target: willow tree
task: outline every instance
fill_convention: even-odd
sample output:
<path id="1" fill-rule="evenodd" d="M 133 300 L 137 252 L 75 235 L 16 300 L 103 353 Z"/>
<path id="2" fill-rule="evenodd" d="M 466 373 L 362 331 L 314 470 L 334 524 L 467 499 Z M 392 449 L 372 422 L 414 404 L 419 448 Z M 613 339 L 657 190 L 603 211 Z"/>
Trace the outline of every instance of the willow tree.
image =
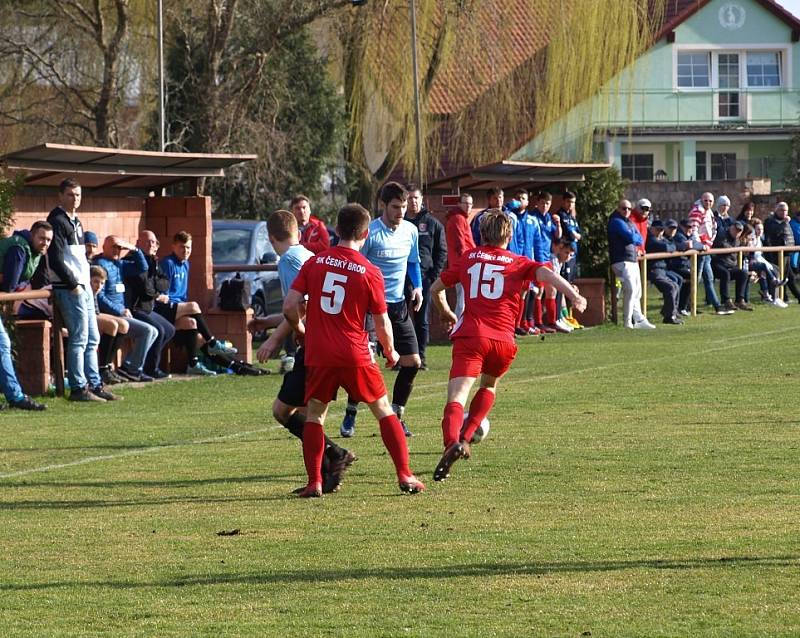
<path id="1" fill-rule="evenodd" d="M 537 131 L 542 131 L 625 69 L 653 42 L 653 35 L 663 20 L 663 0 L 462 0 L 458 2 L 430 0 L 417 3 L 418 86 L 422 108 L 424 174 L 431 175 L 447 166 L 475 165 L 504 158 Z M 411 175 L 415 156 L 414 84 L 411 69 L 411 37 L 408 2 L 369 2 L 358 11 L 349 12 L 331 27 L 338 37 L 342 63 L 339 68 L 349 109 L 350 125 L 348 160 L 365 195 L 399 167 Z M 589 131 L 586 144 L 592 143 Z"/>

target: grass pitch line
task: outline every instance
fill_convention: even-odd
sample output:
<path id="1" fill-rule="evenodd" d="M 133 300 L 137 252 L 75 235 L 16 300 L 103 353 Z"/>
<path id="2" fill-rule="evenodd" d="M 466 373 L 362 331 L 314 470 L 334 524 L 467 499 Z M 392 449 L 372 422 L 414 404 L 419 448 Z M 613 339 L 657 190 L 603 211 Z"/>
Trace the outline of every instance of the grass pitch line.
<path id="1" fill-rule="evenodd" d="M 282 428 L 278 423 L 266 428 L 195 440 L 132 450 L 115 454 L 93 456 L 62 464 L 55 464 L 0 474 L 0 479 L 12 478 L 61 469 L 107 460 L 112 460 L 187 446 L 213 443 Z M 536 377 L 540 380 L 551 380 L 571 375 L 602 371 L 624 365 L 628 366 L 640 363 L 651 363 L 685 356 L 685 353 L 677 353 L 636 362 L 625 361 L 611 363 L 593 367 L 567 371 Z M 712 343 L 725 343 L 726 345 L 698 351 L 692 354 L 699 355 L 717 352 L 741 347 L 740 343 L 730 343 L 737 339 L 752 339 L 754 335 L 743 335 L 712 341 Z M 779 334 L 796 331 L 794 327 L 760 333 L 759 337 Z M 530 378 L 526 376 L 522 378 L 504 380 L 504 386 L 530 382 Z M 441 387 L 447 386 L 448 381 L 417 385 L 418 389 Z M 416 398 L 437 398 L 440 393 L 421 396 L 417 393 Z M 773 341 L 778 341 L 797 338 L 792 334 Z M 328 416 L 335 416 L 336 412 L 329 412 Z"/>
<path id="2" fill-rule="evenodd" d="M 136 456 L 191 445 L 199 445 L 218 442 L 254 434 L 260 434 L 275 429 L 283 428 L 279 423 L 268 427 L 253 430 L 184 442 L 149 447 L 145 447 L 114 454 L 92 456 L 65 463 L 55 464 L 0 474 L 0 479 L 11 478 L 77 466 L 107 460 L 112 460 L 132 456 Z"/>

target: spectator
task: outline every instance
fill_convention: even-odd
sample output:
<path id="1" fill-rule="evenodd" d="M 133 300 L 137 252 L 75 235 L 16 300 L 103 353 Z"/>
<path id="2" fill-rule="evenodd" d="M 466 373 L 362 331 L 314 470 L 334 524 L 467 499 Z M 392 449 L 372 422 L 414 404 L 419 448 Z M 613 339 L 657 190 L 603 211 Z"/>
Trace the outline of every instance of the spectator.
<path id="1" fill-rule="evenodd" d="M 643 240 L 637 228 L 630 219 L 631 213 L 631 203 L 623 198 L 619 203 L 617 208 L 609 218 L 608 227 L 609 256 L 612 270 L 621 283 L 623 294 L 623 324 L 625 328 L 642 329 L 655 329 L 654 325 L 649 322 L 642 312 L 640 299 L 642 290 L 640 273 L 637 258 L 638 249 L 643 244 Z"/>
<path id="2" fill-rule="evenodd" d="M 646 243 L 648 235 L 648 224 L 652 205 L 649 199 L 643 198 L 638 201 L 635 209 L 631 211 L 630 219 L 643 239 L 643 244 L 637 248 L 637 255 L 643 255 L 646 251 Z"/>
<path id="3" fill-rule="evenodd" d="M 475 215 L 470 224 L 473 242 L 477 246 L 481 245 L 480 228 L 480 220 L 483 214 L 489 210 L 498 209 L 503 210 L 504 204 L 504 192 L 502 188 L 496 187 L 492 187 L 486 191 L 487 207 Z"/>
<path id="4" fill-rule="evenodd" d="M 205 341 L 204 348 L 209 355 L 235 355 L 237 351 L 214 337 L 211 333 L 202 315 L 199 305 L 193 301 L 188 301 L 189 259 L 192 249 L 192 237 L 187 231 L 180 231 L 173 236 L 172 252 L 158 263 L 169 280 L 166 302 L 156 301 L 153 309 L 174 326 L 179 319 L 188 318 L 188 328 L 176 331 L 175 341 L 184 344 L 188 357 L 187 373 L 191 375 L 208 376 L 215 376 L 216 373 L 205 367 L 197 355 L 197 338 L 199 333 Z"/>
<path id="5" fill-rule="evenodd" d="M 568 261 L 574 257 L 573 242 L 569 239 L 563 236 L 554 242 L 552 253 L 552 262 L 553 272 L 561 274 L 564 270 L 564 266 Z M 583 326 L 573 320 L 567 307 L 566 295 L 559 291 L 556 296 L 556 310 L 558 318 L 555 325 L 560 332 L 569 333 Z M 578 288 L 569 282 L 573 289 L 578 293 Z"/>
<path id="6" fill-rule="evenodd" d="M 119 398 L 104 388 L 98 365 L 97 352 L 99 337 L 93 294 L 90 289 L 89 263 L 86 259 L 83 228 L 77 214 L 81 201 L 82 192 L 80 184 L 72 179 L 64 179 L 59 186 L 59 205 L 50 212 L 47 220 L 53 228 L 53 239 L 48 251 L 49 279 L 53 286 L 54 303 L 60 311 L 69 334 L 66 355 L 69 385 L 71 389 L 69 400 L 85 402 L 102 402 Z"/>
<path id="7" fill-rule="evenodd" d="M 405 218 L 417 228 L 419 235 L 419 254 L 422 277 L 422 304 L 417 312 L 413 313 L 414 328 L 417 337 L 422 370 L 427 370 L 426 357 L 426 347 L 429 341 L 430 301 L 430 286 L 439 276 L 447 261 L 447 248 L 444 228 L 440 222 L 424 207 L 423 196 L 420 188 L 411 184 L 408 188 L 409 196 Z"/>
<path id="8" fill-rule="evenodd" d="M 714 197 L 710 192 L 705 192 L 695 204 L 689 214 L 689 219 L 696 223 L 699 239 L 706 249 L 712 248 L 717 232 L 716 219 L 713 211 Z M 699 275 L 704 285 L 707 305 L 713 306 L 717 315 L 729 315 L 733 313 L 733 309 L 723 307 L 716 292 L 710 253 L 699 256 L 698 265 Z"/>
<path id="9" fill-rule="evenodd" d="M 116 359 L 122 341 L 129 331 L 129 323 L 125 318 L 111 314 L 102 313 L 97 310 L 97 321 L 100 334 L 100 340 L 98 352 L 98 360 L 101 377 L 106 385 L 111 385 L 125 382 L 129 379 L 118 374 L 112 366 Z M 102 266 L 94 265 L 90 267 L 91 288 L 95 297 L 95 309 L 99 308 L 97 296 L 103 288 L 107 280 L 107 272 Z"/>
<path id="10" fill-rule="evenodd" d="M 663 303 L 661 311 L 663 323 L 679 325 L 684 323 L 678 316 L 678 299 L 681 286 L 667 274 L 667 258 L 652 259 L 647 261 L 649 279 L 663 295 Z M 646 253 L 668 253 L 675 252 L 675 246 L 673 241 L 664 239 L 664 223 L 660 220 L 654 220 L 650 227 L 646 244 Z"/>
<path id="11" fill-rule="evenodd" d="M 726 195 L 721 195 L 717 200 L 717 211 L 715 215 L 715 219 L 717 226 L 717 233 L 725 233 L 733 222 L 734 220 L 729 216 L 730 204 L 730 200 Z"/>
<path id="12" fill-rule="evenodd" d="M 552 195 L 544 190 L 535 195 L 535 207 L 532 213 L 538 222 L 539 234 L 534 234 L 533 255 L 533 260 L 540 263 L 552 263 L 552 249 L 553 243 L 561 238 L 562 233 L 559 216 L 550 214 L 549 210 L 552 203 Z M 531 295 L 534 299 L 534 322 L 542 332 L 550 333 L 558 331 L 562 331 L 556 324 L 558 318 L 556 306 L 556 289 L 549 284 L 541 285 L 537 284 L 538 294 Z M 543 297 L 546 307 L 547 320 L 544 319 L 542 304 Z"/>
<path id="13" fill-rule="evenodd" d="M 96 233 L 89 231 L 84 231 L 84 243 L 86 259 L 91 263 L 95 256 L 99 254 L 98 247 L 99 249 L 99 241 Z"/>
<path id="14" fill-rule="evenodd" d="M 794 214 L 794 216 L 790 222 L 790 226 L 792 230 L 795 246 L 800 246 L 800 210 L 797 210 Z M 794 272 L 800 271 L 800 252 L 793 252 L 790 259 L 790 263 Z"/>
<path id="15" fill-rule="evenodd" d="M 680 315 L 687 316 L 691 315 L 690 305 L 691 285 L 691 262 L 689 256 L 678 256 L 668 260 L 668 266 L 667 275 L 672 277 L 680 286 L 678 306 Z M 683 252 L 690 250 L 700 250 L 705 247 L 696 238 L 696 228 L 690 220 L 684 219 L 678 224 L 673 220 L 668 220 L 665 224 L 665 239 L 673 241 L 676 251 Z"/>
<path id="16" fill-rule="evenodd" d="M 579 242 L 581 241 L 583 232 L 577 220 L 576 203 L 576 194 L 570 191 L 565 191 L 562 196 L 562 205 L 558 212 L 561 223 L 562 232 L 562 236 L 571 242 L 573 251 L 573 257 L 569 262 L 564 264 L 562 275 L 568 281 L 572 283 L 577 276 L 577 262 L 579 250 Z"/>
<path id="17" fill-rule="evenodd" d="M 748 273 L 738 266 L 738 260 L 736 252 L 727 254 L 713 254 L 712 259 L 712 266 L 714 274 L 720 281 L 720 291 L 723 307 L 729 310 L 737 309 L 751 311 L 753 307 L 745 300 L 745 287 Z M 718 232 L 712 248 L 723 249 L 734 248 L 738 246 L 738 240 L 743 230 L 743 222 L 735 221 L 728 228 L 727 232 Z M 736 301 L 734 305 L 729 294 L 729 284 L 732 279 L 735 283 L 735 293 Z"/>
<path id="18" fill-rule="evenodd" d="M 136 247 L 144 256 L 148 269 L 126 277 L 125 282 L 127 307 L 131 309 L 134 318 L 150 325 L 157 330 L 157 337 L 148 351 L 144 363 L 144 373 L 156 379 L 167 379 L 170 375 L 161 369 L 160 364 L 163 350 L 175 335 L 175 328 L 168 320 L 154 311 L 154 306 L 157 301 L 164 303 L 168 302 L 169 278 L 161 269 L 156 258 L 160 242 L 152 231 L 142 229 L 137 240 Z M 139 259 L 134 253 L 128 253 L 126 260 Z"/>
<path id="19" fill-rule="evenodd" d="M 29 411 L 41 411 L 46 409 L 46 405 L 36 402 L 23 392 L 17 377 L 11 353 L 11 341 L 0 316 L 0 388 L 9 406 L 13 408 Z"/>
<path id="20" fill-rule="evenodd" d="M 299 194 L 292 199 L 290 205 L 291 211 L 297 220 L 300 231 L 300 243 L 314 254 L 330 248 L 331 241 L 327 228 L 324 222 L 311 214 L 310 201 L 305 195 Z"/>
<path id="21" fill-rule="evenodd" d="M 763 242 L 765 246 L 780 246 L 795 247 L 794 237 L 788 216 L 788 205 L 784 202 L 778 202 L 774 212 L 764 220 L 764 235 Z M 792 268 L 790 254 L 784 252 L 783 263 L 783 273 L 786 278 L 789 289 L 800 303 L 800 292 L 795 281 L 796 273 Z M 781 264 L 779 252 L 769 252 L 766 259 L 776 266 L 777 271 L 780 272 Z M 784 291 L 784 301 L 788 302 L 788 294 Z"/>
<path id="22" fill-rule="evenodd" d="M 449 263 L 455 263 L 465 252 L 476 247 L 469 227 L 473 216 L 472 208 L 473 204 L 473 198 L 469 193 L 463 192 L 460 196 L 459 206 L 450 209 L 447 213 L 445 223 L 445 233 Z M 455 313 L 460 317 L 464 307 L 464 298 L 463 289 L 460 284 L 456 284 L 456 304 Z"/>
<path id="23" fill-rule="evenodd" d="M 762 251 L 754 251 L 748 257 L 748 269 L 758 277 L 761 297 L 765 303 L 769 303 L 781 308 L 786 308 L 787 304 L 776 293 L 777 286 L 786 285 L 786 279 L 779 281 L 779 272 L 775 265 L 766 260 Z M 750 246 L 760 248 L 763 244 L 763 235 L 764 229 L 763 222 L 755 217 Z"/>
<path id="24" fill-rule="evenodd" d="M 133 341 L 133 347 L 125 360 L 118 370 L 119 374 L 133 382 L 151 382 L 154 378 L 144 372 L 144 362 L 148 352 L 158 337 L 158 330 L 152 325 L 134 317 L 131 311 L 125 304 L 125 280 L 147 272 L 148 266 L 144 253 L 132 244 L 115 236 L 111 235 L 105 238 L 101 255 L 95 257 L 94 263 L 106 271 L 107 279 L 97 295 L 98 306 L 101 312 L 126 319 L 129 325 L 128 334 Z M 133 259 L 124 261 L 120 258 L 123 250 L 132 254 Z"/>
<path id="25" fill-rule="evenodd" d="M 47 221 L 36 221 L 30 230 L 15 231 L 10 237 L 0 240 L 0 262 L 2 266 L 2 280 L 0 284 L 0 289 L 4 292 L 13 292 L 25 287 L 30 281 L 37 270 L 52 241 L 53 235 L 53 228 Z"/>
<path id="26" fill-rule="evenodd" d="M 746 202 L 742 207 L 739 214 L 736 219 L 744 223 L 748 224 L 752 224 L 752 220 L 754 215 L 755 206 L 753 202 Z"/>

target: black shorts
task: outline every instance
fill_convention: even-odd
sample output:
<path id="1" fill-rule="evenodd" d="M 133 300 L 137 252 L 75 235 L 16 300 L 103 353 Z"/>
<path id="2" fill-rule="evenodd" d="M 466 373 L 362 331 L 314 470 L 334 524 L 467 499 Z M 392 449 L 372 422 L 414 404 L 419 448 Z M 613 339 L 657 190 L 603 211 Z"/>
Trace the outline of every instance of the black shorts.
<path id="1" fill-rule="evenodd" d="M 298 408 L 306 405 L 305 398 L 306 372 L 304 361 L 304 348 L 299 346 L 294 356 L 294 366 L 291 372 L 284 375 L 281 387 L 277 398 L 282 402 L 287 405 Z M 329 401 L 335 401 L 337 397 L 337 393 L 335 392 Z"/>
<path id="2" fill-rule="evenodd" d="M 413 355 L 419 353 L 418 343 L 413 323 L 408 310 L 408 304 L 404 301 L 387 304 L 388 314 L 393 330 L 394 342 L 394 346 L 399 355 Z"/>
<path id="3" fill-rule="evenodd" d="M 176 320 L 178 304 L 173 302 L 166 303 L 158 302 L 156 301 L 152 310 L 174 325 Z"/>

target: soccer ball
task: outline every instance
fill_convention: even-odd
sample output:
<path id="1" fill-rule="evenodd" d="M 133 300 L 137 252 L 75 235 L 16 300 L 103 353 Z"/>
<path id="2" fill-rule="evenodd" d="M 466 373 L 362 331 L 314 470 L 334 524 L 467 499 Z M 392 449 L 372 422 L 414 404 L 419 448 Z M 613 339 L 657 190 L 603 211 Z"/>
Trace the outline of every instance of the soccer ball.
<path id="1" fill-rule="evenodd" d="M 484 418 L 475 431 L 469 443 L 474 444 L 478 443 L 485 439 L 488 435 L 490 430 L 490 423 L 488 418 Z M 466 422 L 469 416 L 469 413 L 465 413 L 462 428 L 462 433 L 466 425 Z"/>

